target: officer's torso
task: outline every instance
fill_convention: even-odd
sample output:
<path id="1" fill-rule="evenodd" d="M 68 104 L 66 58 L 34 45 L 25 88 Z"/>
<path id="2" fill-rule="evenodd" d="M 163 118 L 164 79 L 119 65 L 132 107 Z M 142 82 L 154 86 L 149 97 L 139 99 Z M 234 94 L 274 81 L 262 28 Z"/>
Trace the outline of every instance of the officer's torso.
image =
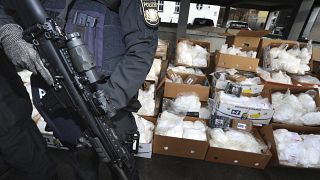
<path id="1" fill-rule="evenodd" d="M 122 58 L 125 52 L 125 47 L 122 36 L 122 33 L 119 15 L 118 13 L 111 10 L 104 5 L 96 1 L 90 0 L 76 0 L 72 6 L 69 12 L 66 25 L 65 31 L 68 33 L 77 31 L 81 33 L 90 50 L 94 55 L 96 59 L 97 65 L 98 70 L 102 70 L 108 75 L 110 75 L 112 71 L 117 65 Z M 65 0 L 45 0 L 43 4 L 48 11 L 50 16 L 55 16 L 59 14 L 65 5 Z"/>

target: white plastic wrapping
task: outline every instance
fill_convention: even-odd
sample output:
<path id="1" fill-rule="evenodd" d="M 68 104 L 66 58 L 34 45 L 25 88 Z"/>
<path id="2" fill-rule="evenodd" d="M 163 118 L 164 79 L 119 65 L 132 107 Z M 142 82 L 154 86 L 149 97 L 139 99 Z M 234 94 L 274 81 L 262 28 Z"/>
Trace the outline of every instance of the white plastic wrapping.
<path id="1" fill-rule="evenodd" d="M 278 129 L 273 132 L 276 144 L 280 164 L 295 166 L 310 167 L 320 167 L 320 135 L 300 135 L 297 133 L 289 131 L 285 129 Z"/>
<path id="2" fill-rule="evenodd" d="M 167 111 L 163 111 L 165 112 L 162 112 L 161 116 L 157 121 L 157 125 L 155 131 L 156 134 L 164 136 L 168 136 L 173 137 L 182 138 L 183 132 L 183 122 L 184 116 L 181 116 L 170 113 Z"/>
<path id="3" fill-rule="evenodd" d="M 184 64 L 189 66 L 202 67 L 207 67 L 207 59 L 208 53 L 206 49 L 198 45 L 193 46 L 191 42 L 187 41 L 180 41 L 177 45 L 177 55 L 176 59 L 178 63 Z"/>
<path id="4" fill-rule="evenodd" d="M 179 94 L 177 97 L 173 102 L 171 106 L 172 110 L 177 113 L 197 112 L 200 112 L 201 104 L 199 97 L 196 93 L 181 93 L 183 94 Z"/>
<path id="5" fill-rule="evenodd" d="M 252 134 L 248 132 L 235 130 L 231 129 L 225 132 L 222 129 L 218 128 L 214 128 L 209 131 L 210 136 L 211 138 L 209 142 L 211 147 L 215 147 L 228 149 L 242 151 L 256 153 L 261 153 L 267 149 L 266 145 L 262 142 L 258 141 Z"/>
<path id="6" fill-rule="evenodd" d="M 269 52 L 270 64 L 270 68 L 272 71 L 276 71 L 281 70 L 291 73 L 303 75 L 306 73 L 304 72 L 310 71 L 310 67 L 308 65 L 311 59 L 312 51 L 312 46 L 310 41 L 307 46 L 307 47 L 300 49 L 298 44 L 292 48 L 288 50 L 287 51 L 288 46 L 287 44 L 283 44 L 278 47 L 271 48 Z"/>
<path id="7" fill-rule="evenodd" d="M 171 70 L 176 73 L 192 74 L 199 75 L 204 75 L 204 74 L 200 69 L 196 68 L 190 68 L 182 66 L 174 66 L 170 64 L 168 68 L 168 70 Z"/>
<path id="8" fill-rule="evenodd" d="M 320 112 L 316 112 L 317 110 L 316 104 L 314 99 L 313 98 L 313 97 L 306 93 L 301 93 L 297 96 L 289 93 L 288 91 L 286 94 L 279 93 L 281 92 L 277 92 L 272 94 L 272 104 L 274 109 L 274 113 L 273 118 L 275 122 L 278 122 L 288 124 L 303 125 L 307 125 L 311 126 L 320 125 Z"/>
<path id="9" fill-rule="evenodd" d="M 218 92 L 218 94 L 221 103 L 225 103 L 241 106 L 245 105 L 247 107 L 254 108 L 267 109 L 271 109 L 271 104 L 270 104 L 268 99 L 266 98 L 262 98 L 261 96 L 255 97 L 244 97 L 246 96 L 237 97 L 233 95 L 227 94 L 222 91 Z"/>
<path id="10" fill-rule="evenodd" d="M 148 116 L 154 116 L 155 112 L 155 84 L 151 84 L 149 88 L 149 90 L 144 91 L 140 89 L 139 88 L 139 92 L 138 99 L 141 105 L 141 107 L 138 112 L 139 115 Z"/>
<path id="11" fill-rule="evenodd" d="M 241 48 L 239 47 L 235 47 L 233 44 L 233 46 L 228 48 L 228 46 L 229 45 L 225 44 L 221 46 L 220 53 L 234 55 L 245 57 L 254 58 L 256 58 L 257 52 L 255 51 L 241 51 Z"/>
<path id="12" fill-rule="evenodd" d="M 257 72 L 261 77 L 262 78 L 267 81 L 279 83 L 286 84 L 293 84 L 290 76 L 289 76 L 284 72 L 281 71 L 277 72 L 273 72 L 271 73 L 260 68 L 257 68 Z"/>
<path id="13" fill-rule="evenodd" d="M 200 108 L 199 117 L 201 119 L 209 119 L 211 115 L 212 109 L 212 108 L 208 106 L 206 107 L 202 107 Z"/>
<path id="14" fill-rule="evenodd" d="M 183 138 L 188 139 L 196 140 L 201 141 L 205 141 L 207 140 L 206 131 L 206 126 L 203 122 L 199 121 L 191 122 L 193 121 L 184 121 L 183 124 Z"/>
<path id="15" fill-rule="evenodd" d="M 298 81 L 298 82 L 311 84 L 320 85 L 320 82 L 318 78 L 308 75 L 303 75 L 305 76 L 292 76 L 292 78 Z"/>
<path id="16" fill-rule="evenodd" d="M 21 78 L 28 93 L 32 103 L 33 108 L 32 112 L 32 116 L 31 116 L 34 121 L 37 122 L 41 119 L 41 115 L 40 114 L 36 108 L 33 104 L 32 97 L 32 92 L 31 87 L 30 78 L 32 74 L 33 73 L 27 70 L 23 70 L 23 71 L 18 72 L 18 74 Z"/>
<path id="17" fill-rule="evenodd" d="M 164 111 L 161 115 L 157 122 L 157 127 L 156 125 L 155 133 L 159 135 L 172 137 L 189 139 L 201 141 L 205 141 L 207 140 L 206 133 L 206 126 L 203 122 L 199 121 L 191 122 L 193 121 L 183 121 L 184 117 L 173 114 L 167 111 Z"/>
<path id="18" fill-rule="evenodd" d="M 133 113 L 134 117 L 135 117 L 135 121 L 137 125 L 139 133 L 140 133 L 140 137 L 139 142 L 142 143 L 150 143 L 152 140 L 153 135 L 154 125 L 153 123 L 143 118 L 135 113 Z"/>
<path id="19" fill-rule="evenodd" d="M 155 80 L 153 81 L 158 82 L 159 76 L 161 71 L 161 67 L 162 61 L 161 59 L 154 59 L 152 66 L 146 78 L 146 80 Z"/>

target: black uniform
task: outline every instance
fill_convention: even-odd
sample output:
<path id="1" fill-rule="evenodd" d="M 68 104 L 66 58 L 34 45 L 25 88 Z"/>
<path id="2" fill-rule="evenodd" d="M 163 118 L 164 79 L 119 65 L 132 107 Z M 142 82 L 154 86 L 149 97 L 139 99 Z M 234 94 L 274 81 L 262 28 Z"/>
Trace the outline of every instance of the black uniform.
<path id="1" fill-rule="evenodd" d="M 152 64 L 154 54 L 157 44 L 157 35 L 156 31 L 158 20 L 148 17 L 148 9 L 154 4 L 143 3 L 145 0 L 123 0 L 116 11 L 109 9 L 103 4 L 99 2 L 91 0 L 76 0 L 67 16 L 66 32 L 80 31 L 89 48 L 96 58 L 98 69 L 104 73 L 109 77 L 108 83 L 103 87 L 110 98 L 112 106 L 118 111 L 117 115 L 112 118 L 115 129 L 125 142 L 127 135 L 137 130 L 131 111 L 137 111 L 139 107 L 136 95 L 139 88 L 142 84 Z M 77 124 L 71 121 L 74 117 L 60 111 L 52 113 L 43 110 L 39 106 L 41 114 L 50 117 L 49 124 L 57 137 L 69 144 L 75 144 L 77 139 L 81 134 L 81 127 L 77 127 Z M 64 8 L 65 0 L 42 0 L 43 4 L 51 15 L 58 14 Z M 8 8 L 10 13 L 14 13 L 11 8 L 14 7 L 11 0 L 0 0 L 4 6 Z M 0 26 L 9 22 L 5 12 L 0 10 Z M 83 25 L 78 23 L 78 17 L 85 17 L 85 19 L 96 19 L 94 24 L 89 22 Z M 33 97 L 37 98 L 37 89 Z M 54 119 L 51 115 L 55 115 Z"/>

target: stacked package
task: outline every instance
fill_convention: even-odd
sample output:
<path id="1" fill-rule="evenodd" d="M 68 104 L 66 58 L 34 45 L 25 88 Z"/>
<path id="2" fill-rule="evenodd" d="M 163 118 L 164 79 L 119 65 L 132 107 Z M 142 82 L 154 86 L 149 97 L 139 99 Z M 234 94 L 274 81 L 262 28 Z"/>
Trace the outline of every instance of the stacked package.
<path id="1" fill-rule="evenodd" d="M 290 93 L 290 90 L 285 93 L 277 92 L 272 94 L 272 104 L 275 111 L 273 118 L 274 122 L 278 122 L 288 124 L 300 125 L 315 126 L 320 125 L 320 112 L 317 111 L 317 106 L 315 100 L 313 99 L 317 97 L 317 91 L 310 91 L 305 93 L 301 93 L 296 95 Z"/>
<path id="2" fill-rule="evenodd" d="M 211 138 L 209 142 L 211 147 L 215 147 L 234 150 L 248 152 L 257 153 L 261 153 L 266 151 L 267 150 L 267 146 L 262 142 L 255 137 L 249 132 L 231 129 L 224 131 L 223 129 L 219 128 L 214 128 L 210 130 L 209 129 L 209 133 Z"/>
<path id="3" fill-rule="evenodd" d="M 307 135 L 300 135 L 297 133 L 289 131 L 285 129 L 278 129 L 273 132 L 277 149 L 278 159 L 279 157 L 280 164 L 285 165 L 292 166 L 309 167 L 320 168 L 320 135 L 315 135 L 311 134 Z"/>
<path id="4" fill-rule="evenodd" d="M 171 113 L 167 111 L 164 111 L 158 119 L 157 121 L 157 125 L 155 129 L 155 134 L 163 136 L 167 136 L 172 137 L 189 139 L 201 141 L 205 141 L 207 140 L 206 133 L 206 124 L 201 121 L 184 121 L 185 117 L 185 116 L 178 115 Z"/>
<path id="5" fill-rule="evenodd" d="M 195 67 L 207 67 L 208 65 L 208 58 L 209 54 L 207 49 L 191 41 L 187 40 L 183 40 L 179 42 L 178 42 L 177 46 L 176 57 L 176 62 L 177 64 L 181 64 L 186 66 Z"/>

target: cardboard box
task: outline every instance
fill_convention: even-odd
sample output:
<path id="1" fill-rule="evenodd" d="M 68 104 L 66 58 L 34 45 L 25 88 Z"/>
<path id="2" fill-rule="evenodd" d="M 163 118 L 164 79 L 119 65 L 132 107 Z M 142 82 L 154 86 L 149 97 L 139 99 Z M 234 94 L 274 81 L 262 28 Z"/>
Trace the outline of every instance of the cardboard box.
<path id="1" fill-rule="evenodd" d="M 214 108 L 213 109 L 212 114 L 218 116 L 227 117 L 231 119 L 251 120 L 254 125 L 264 125 L 269 124 L 273 115 L 274 111 L 273 111 L 272 107 L 266 108 L 260 108 L 248 107 L 244 104 L 242 105 L 235 105 L 230 102 L 221 102 L 220 99 L 218 95 L 216 95 L 215 100 Z M 269 96 L 265 96 L 263 97 L 267 97 Z"/>
<path id="2" fill-rule="evenodd" d="M 226 68 L 230 68 L 230 69 L 234 68 L 234 69 L 246 71 L 255 72 L 257 68 L 259 63 L 259 59 L 239 56 L 234 55 L 224 54 L 220 53 L 217 49 L 215 57 L 216 65 L 216 66 Z"/>
<path id="3" fill-rule="evenodd" d="M 220 80 L 213 76 L 212 79 L 212 87 L 219 91 L 220 90 L 224 90 L 226 87 L 228 82 L 232 83 L 234 86 L 238 86 L 242 88 L 242 95 L 247 96 L 251 96 L 256 95 L 261 93 L 264 87 L 264 84 L 254 85 L 247 85 L 239 84 L 229 81 L 224 81 Z"/>
<path id="4" fill-rule="evenodd" d="M 207 67 L 196 67 L 199 68 L 208 68 L 210 63 L 210 48 L 211 44 L 209 42 L 203 41 L 194 40 L 188 39 L 178 39 L 177 44 L 177 46 L 179 42 L 184 41 L 188 41 L 193 45 L 197 45 L 201 46 L 201 47 L 206 49 L 208 53 L 207 56 Z M 194 67 L 196 66 L 191 66 L 177 62 L 178 60 L 178 48 L 176 48 L 175 57 L 174 65 L 177 66 Z"/>
<path id="5" fill-rule="evenodd" d="M 254 168 L 260 169 L 264 169 L 267 165 L 269 161 L 272 156 L 271 152 L 268 149 L 266 153 L 260 153 L 262 154 L 248 152 L 233 150 L 214 147 L 209 147 L 205 160 L 208 161 L 218 163 L 228 164 L 233 165 L 237 165 Z M 256 129 L 253 130 L 255 137 L 263 142 L 263 140 Z"/>
<path id="6" fill-rule="evenodd" d="M 262 61 L 262 66 L 265 68 L 270 68 L 271 64 L 271 62 L 270 53 L 268 53 L 272 48 L 281 46 L 283 44 L 281 43 L 270 43 L 270 44 L 266 46 L 263 50 Z M 297 42 L 293 43 L 288 43 L 290 42 L 286 43 L 288 46 L 287 50 L 291 49 L 292 48 L 297 45 Z M 307 45 L 304 43 L 299 43 L 300 48 L 304 47 Z"/>
<path id="7" fill-rule="evenodd" d="M 269 45 L 273 43 L 282 44 L 282 43 L 287 44 L 297 44 L 297 41 L 288 40 L 276 39 L 262 38 L 259 43 L 257 55 L 257 59 L 258 58 L 262 59 L 263 55 L 263 52 L 265 48 Z M 262 65 L 262 61 L 261 64 L 259 65 Z"/>
<path id="8" fill-rule="evenodd" d="M 320 48 L 313 48 L 312 56 L 312 60 L 315 61 L 316 61 L 320 62 Z"/>
<path id="9" fill-rule="evenodd" d="M 152 150 L 153 142 L 149 142 L 151 143 L 140 143 L 139 146 L 138 153 L 133 155 L 136 155 L 134 156 L 145 158 L 149 158 L 149 160 L 152 156 Z M 143 118 L 151 122 L 155 125 L 156 124 L 157 118 L 151 117 L 143 116 Z"/>
<path id="10" fill-rule="evenodd" d="M 249 120 L 243 120 L 233 119 L 232 122 L 231 126 L 234 130 L 235 129 L 246 131 L 251 132 L 253 127 L 253 123 Z"/>
<path id="11" fill-rule="evenodd" d="M 265 36 L 265 35 L 269 34 L 270 31 L 260 30 L 262 31 L 256 31 L 240 30 L 238 33 L 234 34 L 227 35 L 226 42 L 230 48 L 233 44 L 234 45 L 237 47 L 241 47 L 242 49 L 243 50 L 247 51 L 254 50 L 252 51 L 257 51 L 260 41 L 261 37 Z M 231 33 L 233 32 L 228 32 Z"/>
<path id="12" fill-rule="evenodd" d="M 208 147 L 208 142 L 206 141 L 200 141 L 188 139 L 179 138 L 163 136 L 155 134 L 154 133 L 153 146 L 153 153 L 158 154 L 173 156 L 189 158 L 194 159 L 204 160 Z M 197 118 L 187 117 L 186 116 L 185 121 L 193 121 L 200 120 Z"/>
<path id="13" fill-rule="evenodd" d="M 292 76 L 291 78 L 294 85 L 297 86 L 307 87 L 311 87 L 311 88 L 316 86 L 320 86 L 320 84 L 314 84 L 301 82 L 294 77 Z M 319 79 L 319 76 L 314 74 L 308 74 L 310 75 Z"/>
<path id="14" fill-rule="evenodd" d="M 258 75 L 261 79 L 263 84 L 264 84 L 264 89 L 270 89 L 274 88 L 283 87 L 290 88 L 296 86 L 293 84 L 287 84 L 281 83 L 270 81 L 268 81 L 265 79 L 258 73 Z M 291 80 L 292 82 L 292 79 Z"/>
<path id="15" fill-rule="evenodd" d="M 169 41 L 165 40 L 164 40 L 159 39 L 157 48 L 155 56 L 157 58 L 161 58 L 159 59 L 165 60 L 167 59 L 167 55 L 169 46 Z"/>
<path id="16" fill-rule="evenodd" d="M 203 86 L 203 84 L 207 81 L 208 81 L 206 77 L 204 76 L 195 76 L 197 77 L 197 81 L 196 84 L 192 85 L 186 84 L 182 84 L 170 82 L 167 82 L 167 77 L 165 77 L 164 88 L 164 97 L 169 98 L 176 98 L 179 93 L 192 92 L 194 92 L 199 95 L 200 101 L 206 102 L 208 100 L 209 96 L 210 87 L 208 86 Z M 175 73 L 182 77 L 182 79 L 186 79 L 189 75 L 187 74 Z"/>
<path id="17" fill-rule="evenodd" d="M 300 134 L 320 134 L 320 128 L 318 127 L 298 126 L 294 125 L 276 124 L 270 124 L 270 125 L 262 127 L 260 130 L 260 134 L 267 144 L 271 145 L 271 149 L 270 150 L 272 154 L 272 157 L 270 161 L 270 165 L 275 166 L 287 166 L 289 165 L 284 165 L 280 164 L 279 157 L 277 151 L 276 145 L 273 133 L 274 130 L 279 129 L 286 129 L 292 132 L 296 132 Z M 296 166 L 289 166 L 291 167 L 298 167 Z"/>

